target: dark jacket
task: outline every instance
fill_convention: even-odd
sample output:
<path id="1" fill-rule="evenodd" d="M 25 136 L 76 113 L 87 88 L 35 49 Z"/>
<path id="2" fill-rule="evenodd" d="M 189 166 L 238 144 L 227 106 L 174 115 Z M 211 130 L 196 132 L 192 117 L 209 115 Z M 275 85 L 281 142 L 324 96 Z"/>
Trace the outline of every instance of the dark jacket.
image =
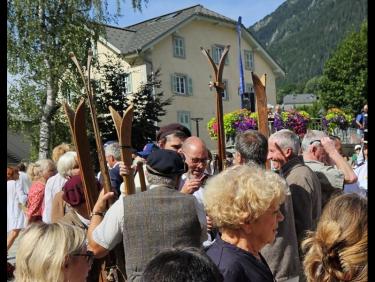
<path id="1" fill-rule="evenodd" d="M 206 253 L 218 267 L 224 278 L 224 282 L 271 282 L 275 281 L 271 271 L 265 259 L 260 254 L 261 261 L 258 260 L 253 254 L 224 241 L 223 241 L 218 234 L 214 243 L 207 249 Z"/>
<path id="2" fill-rule="evenodd" d="M 287 162 L 281 169 L 281 173 L 286 179 L 291 191 L 293 203 L 294 217 L 298 242 L 300 247 L 301 240 L 303 240 L 308 230 L 315 230 L 316 226 L 321 214 L 321 203 L 322 205 L 321 187 L 320 182 L 316 174 L 307 166 L 304 163 L 299 157 L 295 157 Z"/>
<path id="3" fill-rule="evenodd" d="M 261 251 L 261 252 L 268 264 L 274 276 L 278 281 L 282 281 L 299 276 L 302 270 L 302 266 L 299 257 L 297 237 L 295 228 L 293 204 L 291 195 L 288 195 L 280 208 L 281 213 L 284 215 L 284 220 L 278 223 L 278 229 L 275 241 L 271 244 L 266 245 Z"/>

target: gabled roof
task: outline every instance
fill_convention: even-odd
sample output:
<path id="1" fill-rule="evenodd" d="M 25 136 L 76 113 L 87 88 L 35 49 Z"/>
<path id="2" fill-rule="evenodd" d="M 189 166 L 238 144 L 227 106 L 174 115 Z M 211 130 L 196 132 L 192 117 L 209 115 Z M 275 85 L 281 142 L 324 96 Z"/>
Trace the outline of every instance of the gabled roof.
<path id="1" fill-rule="evenodd" d="M 203 18 L 210 19 L 231 25 L 235 27 L 238 21 L 236 21 L 210 10 L 205 8 L 201 5 L 196 5 L 191 7 L 180 10 L 154 18 L 129 26 L 122 28 L 105 25 L 106 37 L 103 41 L 114 51 L 119 54 L 128 55 L 136 54 L 146 50 L 151 47 L 166 36 L 173 32 L 178 28 L 195 18 Z M 286 74 L 281 67 L 268 53 L 264 48 L 242 24 L 242 36 L 252 41 L 256 46 L 256 50 L 260 51 L 264 58 L 269 61 L 269 63 L 273 65 L 273 69 L 284 75 Z"/>
<path id="2" fill-rule="evenodd" d="M 307 93 L 305 94 L 289 94 L 283 97 L 283 104 L 307 104 L 315 102 L 317 100 L 317 96 L 314 94 Z"/>

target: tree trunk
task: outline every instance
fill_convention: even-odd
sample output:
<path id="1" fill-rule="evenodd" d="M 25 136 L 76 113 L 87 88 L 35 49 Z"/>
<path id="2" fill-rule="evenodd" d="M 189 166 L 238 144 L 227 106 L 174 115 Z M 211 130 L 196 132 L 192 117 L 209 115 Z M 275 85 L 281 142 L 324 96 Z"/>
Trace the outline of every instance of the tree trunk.
<path id="1" fill-rule="evenodd" d="M 57 109 L 56 100 L 56 91 L 54 86 L 53 81 L 52 75 L 50 75 L 47 82 L 46 95 L 47 93 L 46 103 L 43 110 L 43 114 L 41 118 L 40 130 L 39 143 L 39 159 L 43 159 L 48 158 L 51 132 L 50 133 L 51 126 L 50 128 L 52 118 Z"/>

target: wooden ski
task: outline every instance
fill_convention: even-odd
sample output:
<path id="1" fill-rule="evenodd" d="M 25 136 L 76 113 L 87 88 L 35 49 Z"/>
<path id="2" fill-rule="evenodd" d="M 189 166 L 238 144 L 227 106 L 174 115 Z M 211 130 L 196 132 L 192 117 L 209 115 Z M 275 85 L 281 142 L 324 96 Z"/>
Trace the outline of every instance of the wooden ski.
<path id="1" fill-rule="evenodd" d="M 89 150 L 89 145 L 86 126 L 85 111 L 85 103 L 84 98 L 82 98 L 75 112 L 69 107 L 67 103 L 63 104 L 65 112 L 68 118 L 72 139 L 76 149 L 79 168 L 80 168 L 84 194 L 86 202 L 87 214 L 90 214 L 94 206 L 99 194 L 94 170 L 92 168 L 92 163 Z"/>
<path id="2" fill-rule="evenodd" d="M 103 146 L 98 124 L 96 111 L 93 98 L 93 90 L 91 86 L 91 82 L 90 78 L 91 74 L 91 63 L 93 54 L 90 48 L 88 52 L 87 65 L 87 80 L 78 61 L 73 52 L 70 52 L 69 55 L 72 60 L 76 66 L 84 84 L 86 94 L 92 119 L 93 128 L 94 132 L 99 162 L 101 174 L 103 178 L 103 188 L 106 193 L 112 191 L 111 183 Z M 119 276 L 117 270 L 120 269 L 125 273 L 124 265 L 118 266 L 116 262 L 118 259 L 121 260 L 121 258 L 117 256 L 115 250 L 111 250 L 107 256 L 102 266 L 102 270 L 99 280 L 100 282 L 111 281 L 119 281 Z M 108 205 L 112 205 L 112 201 L 108 201 Z M 89 148 L 88 143 L 86 148 Z M 70 114 L 67 116 L 71 116 L 71 112 Z"/>
<path id="3" fill-rule="evenodd" d="M 125 165 L 131 167 L 132 163 L 131 140 L 131 134 L 133 115 L 133 105 L 130 105 L 124 113 L 122 119 L 120 115 L 116 110 L 110 106 L 109 107 L 110 112 L 115 125 L 116 130 L 121 150 L 121 158 Z M 135 194 L 135 187 L 133 173 L 128 175 L 124 176 L 125 192 L 126 195 Z"/>
<path id="4" fill-rule="evenodd" d="M 84 84 L 85 90 L 88 100 L 89 107 L 92 119 L 93 127 L 95 138 L 98 155 L 101 174 L 103 178 L 103 187 L 106 193 L 111 191 L 111 184 L 108 169 L 101 137 L 97 120 L 96 110 L 94 105 L 93 96 L 93 90 L 90 83 L 91 64 L 92 56 L 92 51 L 90 48 L 88 52 L 87 67 L 87 71 L 88 73 L 87 78 L 87 82 L 81 67 L 78 61 L 73 52 L 69 53 L 70 57 L 76 66 Z"/>
<path id="5" fill-rule="evenodd" d="M 145 177 L 143 167 L 143 163 L 144 162 L 140 161 L 138 162 L 137 163 L 137 169 L 139 176 L 140 182 L 141 192 L 143 192 L 147 190 L 145 179 Z"/>
<path id="6" fill-rule="evenodd" d="M 229 51 L 230 45 L 227 45 L 224 50 L 221 57 L 218 68 L 215 63 L 209 54 L 207 50 L 200 46 L 202 52 L 207 58 L 213 69 L 215 81 L 214 80 L 213 85 L 216 90 L 216 118 L 218 125 L 218 168 L 219 172 L 225 169 L 226 165 L 225 158 L 226 160 L 225 143 L 225 136 L 223 120 L 223 114 L 222 95 L 224 91 L 225 86 L 222 80 L 222 76 L 226 57 Z"/>
<path id="7" fill-rule="evenodd" d="M 256 99 L 256 105 L 258 116 L 258 131 L 261 133 L 268 139 L 269 135 L 270 135 L 269 131 L 268 120 L 267 103 L 266 88 L 266 74 L 265 74 L 260 78 L 253 72 L 251 72 Z M 271 162 L 267 161 L 266 166 L 267 170 L 268 169 L 270 168 L 270 163 Z"/>

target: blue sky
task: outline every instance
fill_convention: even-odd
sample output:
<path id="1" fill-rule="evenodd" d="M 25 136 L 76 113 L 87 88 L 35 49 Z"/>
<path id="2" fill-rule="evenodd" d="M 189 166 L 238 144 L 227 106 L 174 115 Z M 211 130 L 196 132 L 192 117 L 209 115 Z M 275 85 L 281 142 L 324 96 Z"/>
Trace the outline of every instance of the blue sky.
<path id="1" fill-rule="evenodd" d="M 189 0 L 149 0 L 148 6 L 143 6 L 142 12 L 136 11 L 131 7 L 131 0 L 125 0 L 125 4 L 120 0 L 122 4 L 121 11 L 122 16 L 118 20 L 118 24 L 112 22 L 111 25 L 122 27 L 127 26 L 181 9 L 200 4 L 206 8 L 233 19 L 233 20 L 237 20 L 240 15 L 242 18 L 242 23 L 247 27 L 262 19 L 277 9 L 285 0 L 203 0 L 199 1 Z M 110 6 L 110 11 L 114 11 L 116 0 L 109 0 Z"/>
<path id="2" fill-rule="evenodd" d="M 122 27 L 127 26 L 146 20 L 192 6 L 200 4 L 206 8 L 233 19 L 237 21 L 238 17 L 242 16 L 242 23 L 247 27 L 262 19 L 277 9 L 285 0 L 203 0 L 199 1 L 193 0 L 149 0 L 147 6 L 143 5 L 142 12 L 136 11 L 131 7 L 131 0 L 120 0 L 121 6 L 121 12 L 122 16 L 118 18 L 118 23 L 111 23 L 111 25 Z M 116 0 L 108 0 L 110 12 L 114 12 L 116 8 Z M 9 74 L 7 75 L 8 87 L 13 82 L 14 78 Z"/>

